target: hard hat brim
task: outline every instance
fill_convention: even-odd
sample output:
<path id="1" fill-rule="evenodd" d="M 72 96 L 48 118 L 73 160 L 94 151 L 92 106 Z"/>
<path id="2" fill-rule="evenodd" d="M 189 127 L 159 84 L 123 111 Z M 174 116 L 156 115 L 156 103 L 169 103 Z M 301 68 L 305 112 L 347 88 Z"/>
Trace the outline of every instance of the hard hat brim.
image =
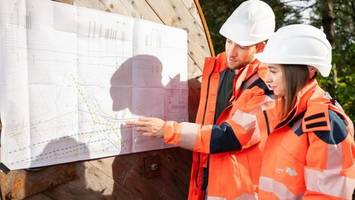
<path id="1" fill-rule="evenodd" d="M 331 69 L 331 65 L 324 63 L 316 64 L 314 64 L 318 62 L 311 62 L 313 61 L 307 62 L 305 61 L 301 62 L 300 59 L 295 58 L 294 60 L 290 60 L 290 58 L 289 58 L 285 60 L 277 60 L 270 58 L 267 54 L 262 52 L 255 55 L 255 58 L 261 62 L 267 65 L 272 64 L 277 64 L 281 65 L 285 64 L 302 65 L 312 66 L 316 68 L 320 73 L 323 77 L 328 77 L 330 73 Z"/>
<path id="2" fill-rule="evenodd" d="M 241 46 L 249 46 L 257 44 L 266 40 L 272 35 L 272 32 L 269 33 L 264 35 L 254 36 L 246 30 L 249 30 L 244 27 L 245 25 L 243 24 L 235 23 L 233 27 L 225 23 L 221 28 L 219 32 L 220 34 L 226 38 L 231 40 L 237 44 Z"/>

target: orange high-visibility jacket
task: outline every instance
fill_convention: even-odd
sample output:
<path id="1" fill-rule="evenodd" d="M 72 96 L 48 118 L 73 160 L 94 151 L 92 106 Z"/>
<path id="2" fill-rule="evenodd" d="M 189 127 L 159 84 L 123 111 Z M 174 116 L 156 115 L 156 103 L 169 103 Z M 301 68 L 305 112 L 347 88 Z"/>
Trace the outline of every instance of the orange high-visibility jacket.
<path id="1" fill-rule="evenodd" d="M 320 88 L 315 80 L 309 83 L 298 93 L 296 104 L 286 118 L 278 124 L 268 137 L 263 154 L 261 175 L 259 182 L 259 199 L 263 200 L 284 199 L 290 200 L 297 199 L 351 199 L 355 184 L 355 164 L 354 129 L 352 121 L 345 114 L 339 104 L 332 100 L 329 95 Z M 259 116 L 265 119 L 275 111 Z M 269 122 L 274 120 L 268 119 Z"/>
<path id="2" fill-rule="evenodd" d="M 166 143 L 173 144 L 194 151 L 191 175 L 190 179 L 189 200 L 202 199 L 213 199 L 217 198 L 230 199 L 247 198 L 251 199 L 255 197 L 261 162 L 261 141 L 265 141 L 267 133 L 259 130 L 256 121 L 256 113 L 260 111 L 265 102 L 273 102 L 272 93 L 260 77 L 265 76 L 266 67 L 257 61 L 250 64 L 239 70 L 234 85 L 232 99 L 229 106 L 225 109 L 217 120 L 217 124 L 213 125 L 218 91 L 220 80 L 221 72 L 226 69 L 226 61 L 225 54 L 221 54 L 214 58 L 206 58 L 202 79 L 201 94 L 196 123 L 179 123 L 171 121 L 166 122 L 164 126 L 164 139 Z"/>

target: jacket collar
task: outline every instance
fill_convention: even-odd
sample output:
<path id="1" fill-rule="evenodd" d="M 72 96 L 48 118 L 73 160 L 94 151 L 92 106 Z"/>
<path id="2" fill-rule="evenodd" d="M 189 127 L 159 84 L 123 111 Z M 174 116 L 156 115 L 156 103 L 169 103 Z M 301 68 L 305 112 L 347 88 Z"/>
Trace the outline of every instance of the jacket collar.
<path id="1" fill-rule="evenodd" d="M 214 72 L 221 72 L 225 70 L 228 66 L 227 65 L 226 57 L 226 53 L 224 52 L 219 54 L 214 58 L 215 60 L 215 65 Z"/>
<path id="2" fill-rule="evenodd" d="M 319 95 L 318 84 L 316 80 L 312 80 L 308 83 L 300 90 L 296 96 L 296 102 L 292 109 L 290 111 L 282 120 L 276 127 L 276 129 L 281 128 L 286 125 L 292 120 L 303 112 L 305 112 L 307 108 L 310 99 L 314 97 Z"/>

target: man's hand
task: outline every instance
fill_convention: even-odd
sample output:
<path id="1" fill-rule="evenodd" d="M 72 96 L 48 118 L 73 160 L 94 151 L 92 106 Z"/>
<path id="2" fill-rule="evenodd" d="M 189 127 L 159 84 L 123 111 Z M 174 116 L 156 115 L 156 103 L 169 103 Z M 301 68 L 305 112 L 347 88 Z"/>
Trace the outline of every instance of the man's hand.
<path id="1" fill-rule="evenodd" d="M 165 123 L 165 121 L 159 118 L 145 117 L 144 118 L 140 118 L 136 120 L 131 120 L 126 122 L 127 125 L 132 125 L 136 126 L 136 130 L 141 133 L 145 136 L 149 136 L 162 137 L 163 135 L 163 127 Z"/>

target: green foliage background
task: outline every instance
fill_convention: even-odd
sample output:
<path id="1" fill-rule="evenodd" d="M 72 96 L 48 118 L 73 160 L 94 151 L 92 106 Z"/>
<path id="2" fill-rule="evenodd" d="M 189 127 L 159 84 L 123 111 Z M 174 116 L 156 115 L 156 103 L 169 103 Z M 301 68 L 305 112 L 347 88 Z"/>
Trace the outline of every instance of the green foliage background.
<path id="1" fill-rule="evenodd" d="M 327 78 L 318 77 L 320 85 L 334 97 L 343 107 L 346 113 L 355 121 L 355 35 L 354 37 L 355 6 L 352 1 L 344 0 L 334 0 L 335 26 L 335 41 L 333 51 L 333 66 L 336 66 L 337 72 L 336 80 L 338 84 L 335 84 L 334 77 L 334 72 Z M 321 29 L 322 19 L 320 11 L 321 4 L 325 2 L 322 0 L 307 1 L 303 0 L 265 0 L 274 10 L 276 18 L 276 27 L 277 29 L 285 25 L 300 23 L 304 23 L 311 24 Z M 245 0 L 200 0 L 213 42 L 215 51 L 217 53 L 224 51 L 225 38 L 219 34 L 219 30 L 223 23 L 239 4 Z M 310 12 L 309 18 L 305 19 L 303 12 Z M 291 5 L 290 2 L 297 3 Z"/>

